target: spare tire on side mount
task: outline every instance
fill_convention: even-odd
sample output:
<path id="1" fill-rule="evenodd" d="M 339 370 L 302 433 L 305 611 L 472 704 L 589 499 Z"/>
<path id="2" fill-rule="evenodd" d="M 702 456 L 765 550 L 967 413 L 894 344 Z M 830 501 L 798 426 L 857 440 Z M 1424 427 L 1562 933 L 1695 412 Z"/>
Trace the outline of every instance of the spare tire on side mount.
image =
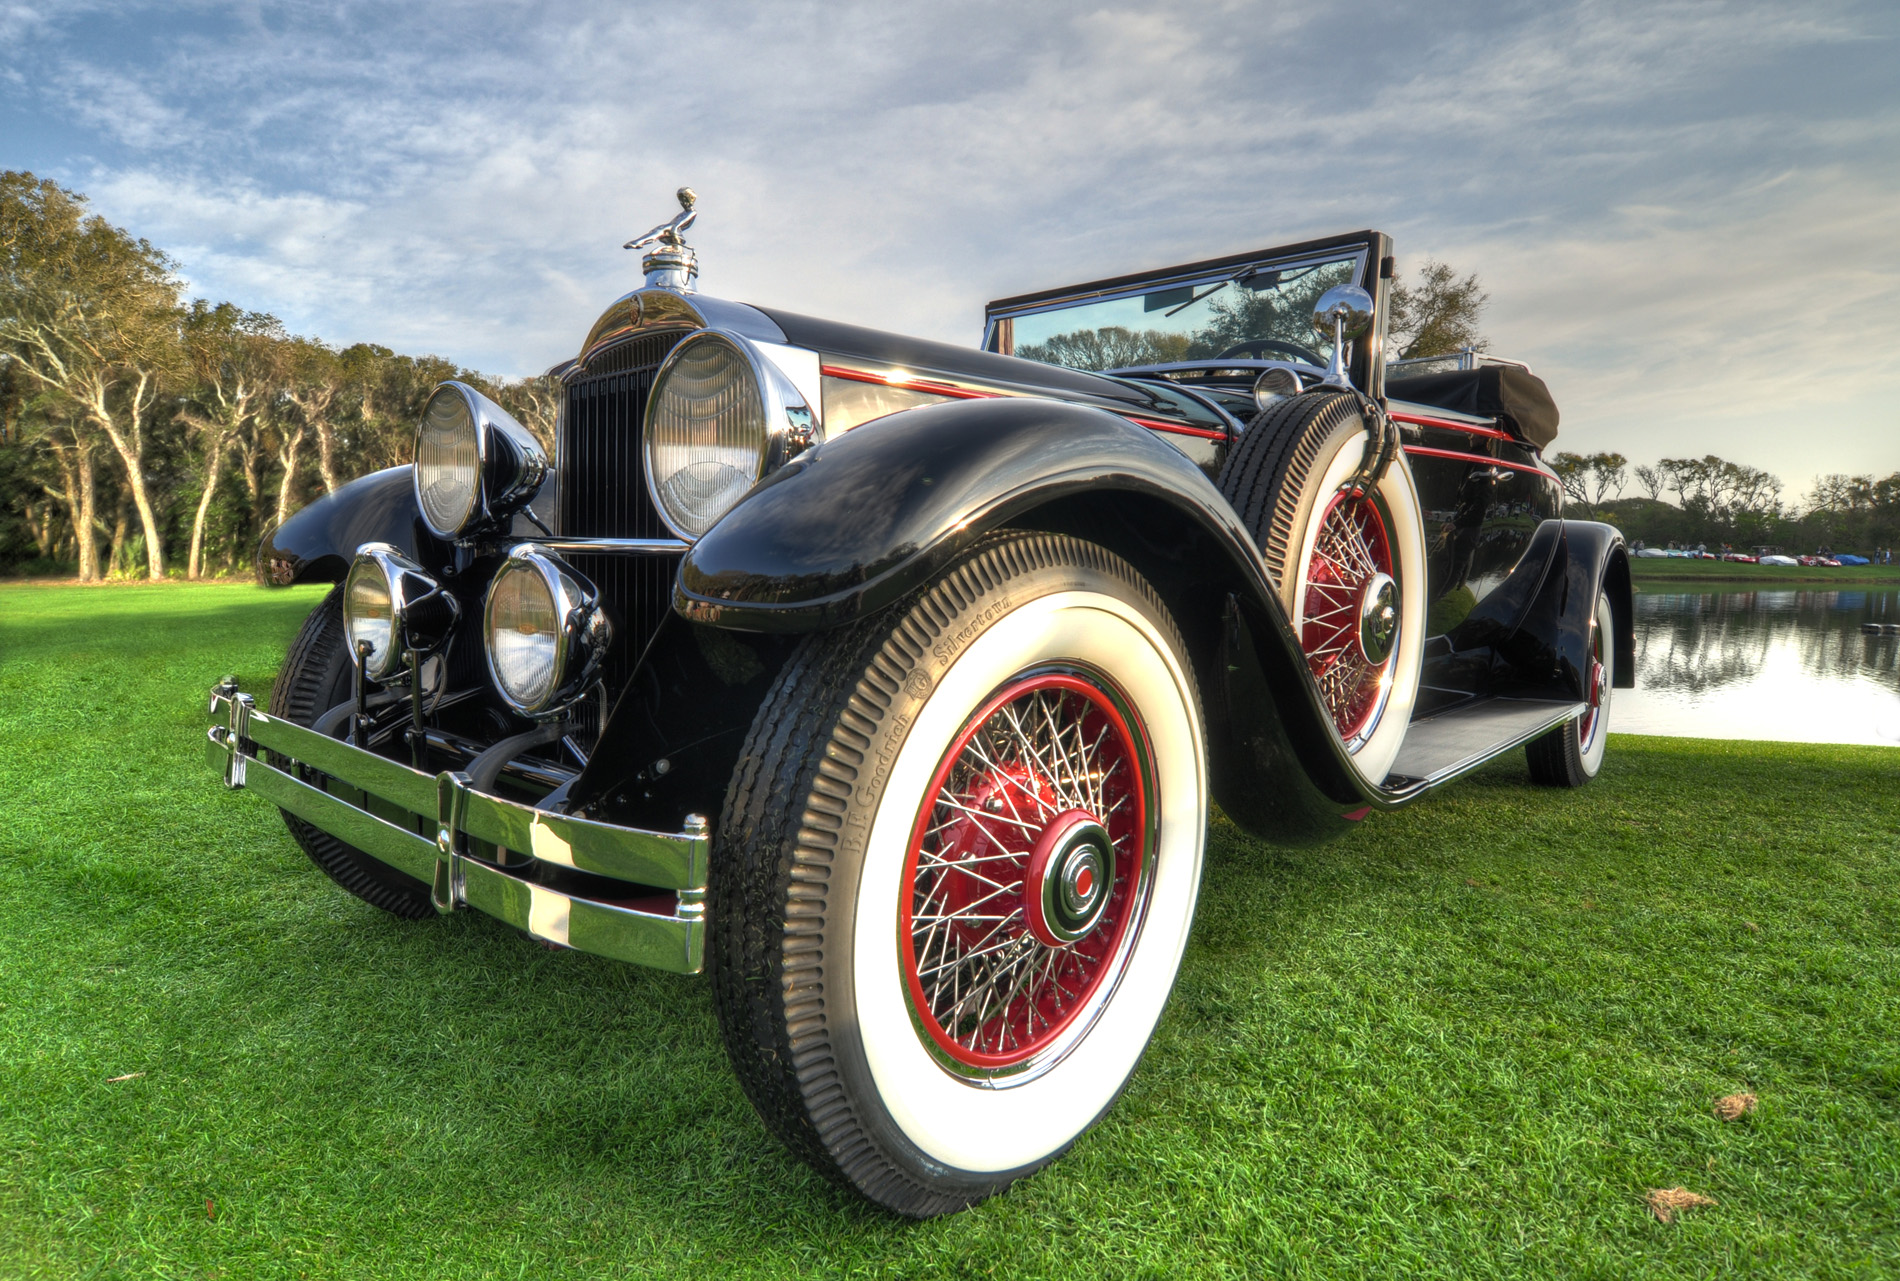
<path id="1" fill-rule="evenodd" d="M 1360 470 L 1369 438 L 1357 395 L 1317 390 L 1270 405 L 1250 422 L 1222 471 L 1218 486 L 1252 533 L 1337 732 L 1362 777 L 1375 785 L 1385 778 L 1402 743 L 1418 693 L 1426 598 L 1424 534 L 1415 484 L 1401 453 L 1376 481 L 1366 484 Z"/>

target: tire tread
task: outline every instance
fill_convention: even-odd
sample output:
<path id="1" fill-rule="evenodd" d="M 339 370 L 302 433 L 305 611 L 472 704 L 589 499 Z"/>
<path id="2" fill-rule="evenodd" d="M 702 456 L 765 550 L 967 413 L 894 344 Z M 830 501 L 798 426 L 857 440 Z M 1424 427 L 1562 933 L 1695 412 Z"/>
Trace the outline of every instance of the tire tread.
<path id="1" fill-rule="evenodd" d="M 937 637 L 965 610 L 1013 578 L 1044 568 L 1068 564 L 1117 576 L 1143 595 L 1180 653 L 1186 649 L 1158 595 L 1127 564 L 1100 547 L 1062 535 L 1005 532 L 988 537 L 924 591 L 866 620 L 807 639 L 781 672 L 757 715 L 729 789 L 717 834 L 709 897 L 709 965 L 720 1026 L 735 1073 L 767 1128 L 820 1173 L 901 1214 L 922 1219 L 959 1210 L 1006 1188 L 1019 1174 L 951 1186 L 929 1184 L 909 1173 L 882 1149 L 849 1097 L 835 1054 L 822 955 L 830 875 L 859 769 L 903 683 Z"/>

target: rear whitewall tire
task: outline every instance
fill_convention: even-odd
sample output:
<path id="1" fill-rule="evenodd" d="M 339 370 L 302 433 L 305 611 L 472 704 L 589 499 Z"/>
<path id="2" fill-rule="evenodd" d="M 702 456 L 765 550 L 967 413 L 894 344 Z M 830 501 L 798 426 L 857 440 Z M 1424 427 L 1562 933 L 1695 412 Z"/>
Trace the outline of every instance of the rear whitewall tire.
<path id="1" fill-rule="evenodd" d="M 1573 788 L 1588 785 L 1599 773 L 1605 758 L 1615 677 L 1615 616 L 1607 595 L 1599 591 L 1593 612 L 1587 650 L 1593 668 L 1585 673 L 1585 700 L 1590 709 L 1525 745 L 1531 779 L 1540 785 Z"/>

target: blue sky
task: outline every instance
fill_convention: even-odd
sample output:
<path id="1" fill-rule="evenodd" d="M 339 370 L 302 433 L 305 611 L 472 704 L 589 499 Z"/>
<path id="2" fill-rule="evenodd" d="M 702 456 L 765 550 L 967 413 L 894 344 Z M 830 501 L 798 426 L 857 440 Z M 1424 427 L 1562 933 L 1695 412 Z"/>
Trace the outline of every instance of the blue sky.
<path id="1" fill-rule="evenodd" d="M 1796 498 L 1820 471 L 1900 471 L 1900 7 L 1889 4 L 939 4 L 108 4 L 0 0 L 0 167 L 33 169 L 89 194 L 100 212 L 172 251 L 195 292 L 277 313 L 296 331 L 440 354 L 497 373 L 532 372 L 570 354 L 599 308 L 638 281 L 637 261 L 618 244 L 668 214 L 681 182 L 701 192 L 701 287 L 709 292 L 955 341 L 975 342 L 987 298 L 1368 225 L 1393 233 L 1404 271 L 1430 254 L 1480 274 L 1493 296 L 1486 326 L 1497 352 L 1528 360 L 1548 379 L 1565 415 L 1560 448 L 1621 450 L 1635 461 L 1710 451 L 1776 471 Z"/>

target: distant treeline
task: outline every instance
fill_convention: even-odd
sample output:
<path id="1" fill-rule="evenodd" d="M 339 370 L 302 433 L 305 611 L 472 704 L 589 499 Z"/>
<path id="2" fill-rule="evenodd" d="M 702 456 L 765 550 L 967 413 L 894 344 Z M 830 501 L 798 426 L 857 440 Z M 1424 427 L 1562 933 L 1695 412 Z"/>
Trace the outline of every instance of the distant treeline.
<path id="1" fill-rule="evenodd" d="M 1609 452 L 1588 456 L 1559 452 L 1550 460 L 1563 482 L 1573 514 L 1617 524 L 1628 538 L 1654 546 L 1729 546 L 1740 549 L 1771 545 L 1805 553 L 1822 547 L 1867 555 L 1900 544 L 1900 471 L 1888 476 L 1830 474 L 1821 477 L 1803 503 L 1783 502 L 1783 481 L 1767 472 L 1710 455 L 1701 458 L 1663 459 L 1655 466 L 1630 467 L 1625 456 Z M 1640 494 L 1625 494 L 1633 484 Z"/>
<path id="2" fill-rule="evenodd" d="M 431 388 L 448 377 L 475 384 L 550 443 L 558 390 L 545 379 L 496 380 L 434 356 L 408 356 L 368 343 L 337 349 L 316 338 L 290 335 L 272 315 L 185 297 L 172 260 L 158 248 L 88 212 L 85 197 L 26 172 L 0 172 L 0 573 L 76 573 L 81 579 L 246 573 L 260 533 L 315 497 L 372 470 L 409 461 L 416 420 Z M 1553 459 L 1578 514 L 1612 520 L 1644 542 L 1870 551 L 1900 542 L 1900 476 L 1825 476 L 1803 503 L 1784 502 L 1778 477 L 1722 458 L 1674 459 L 1632 469 L 1623 455 L 1558 453 Z M 1476 324 L 1486 298 L 1476 278 L 1428 261 L 1415 285 L 1399 288 L 1393 333 L 1408 355 L 1485 346 Z M 1624 496 L 1633 483 L 1647 498 Z"/>
<path id="3" fill-rule="evenodd" d="M 84 197 L 26 172 L 0 172 L 0 573 L 75 573 L 82 579 L 247 573 L 259 534 L 315 497 L 370 471 L 409 461 L 416 420 L 432 387 L 453 377 L 480 387 L 545 441 L 550 441 L 557 393 L 542 380 L 496 380 L 434 356 L 409 356 L 367 343 L 337 349 L 316 338 L 292 335 L 271 315 L 184 297 L 173 261 L 158 248 L 88 212 Z"/>

